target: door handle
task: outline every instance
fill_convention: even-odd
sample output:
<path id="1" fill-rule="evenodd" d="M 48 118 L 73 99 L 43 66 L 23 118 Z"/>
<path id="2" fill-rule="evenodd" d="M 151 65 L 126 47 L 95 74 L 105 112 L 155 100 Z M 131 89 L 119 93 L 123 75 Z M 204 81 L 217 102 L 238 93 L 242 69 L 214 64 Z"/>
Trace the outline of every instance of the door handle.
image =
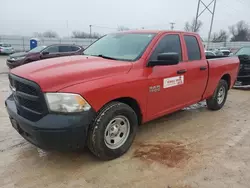
<path id="1" fill-rule="evenodd" d="M 187 72 L 187 70 L 185 69 L 181 69 L 183 70 L 179 70 L 178 69 L 177 74 L 183 74 Z"/>
<path id="2" fill-rule="evenodd" d="M 207 67 L 205 66 L 203 66 L 199 68 L 201 69 L 199 70 L 203 71 L 207 69 Z"/>

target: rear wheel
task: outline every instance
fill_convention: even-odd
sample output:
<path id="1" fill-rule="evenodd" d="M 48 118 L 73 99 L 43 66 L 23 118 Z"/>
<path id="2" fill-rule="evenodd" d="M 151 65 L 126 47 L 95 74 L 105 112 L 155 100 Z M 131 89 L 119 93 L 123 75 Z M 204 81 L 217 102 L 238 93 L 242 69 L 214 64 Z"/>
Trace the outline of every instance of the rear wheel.
<path id="1" fill-rule="evenodd" d="M 228 86 L 229 88 L 227 81 L 223 80 L 220 80 L 220 81 L 212 97 L 206 100 L 208 109 L 213 110 L 220 110 L 224 105 L 226 101 L 228 92 Z"/>
<path id="2" fill-rule="evenodd" d="M 127 152 L 130 147 L 131 146 L 136 134 L 138 125 L 137 115 L 131 107 L 123 103 L 117 102 L 111 102 L 102 108 L 91 126 L 89 130 L 88 139 L 88 146 L 92 153 L 98 157 L 103 160 L 111 160 L 121 156 L 126 152 Z"/>

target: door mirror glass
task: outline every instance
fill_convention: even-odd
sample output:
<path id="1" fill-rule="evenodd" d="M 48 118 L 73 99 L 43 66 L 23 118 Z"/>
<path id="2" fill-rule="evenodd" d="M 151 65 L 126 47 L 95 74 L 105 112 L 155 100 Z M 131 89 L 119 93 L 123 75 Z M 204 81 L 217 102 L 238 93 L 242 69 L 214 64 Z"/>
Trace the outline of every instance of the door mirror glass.
<path id="1" fill-rule="evenodd" d="M 175 65 L 179 63 L 179 54 L 177 53 L 160 53 L 159 55 L 158 53 L 157 60 L 153 60 L 148 63 L 148 66 L 162 66 Z"/>

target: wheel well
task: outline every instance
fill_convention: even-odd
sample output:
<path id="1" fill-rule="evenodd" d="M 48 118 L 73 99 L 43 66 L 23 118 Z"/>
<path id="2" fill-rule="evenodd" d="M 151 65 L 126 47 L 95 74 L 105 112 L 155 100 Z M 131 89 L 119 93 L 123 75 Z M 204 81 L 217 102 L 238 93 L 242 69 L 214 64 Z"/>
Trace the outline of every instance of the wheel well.
<path id="1" fill-rule="evenodd" d="M 228 83 L 228 90 L 230 88 L 231 84 L 231 78 L 229 74 L 226 74 L 222 76 L 224 77 L 220 78 L 224 80 Z"/>
<path id="2" fill-rule="evenodd" d="M 140 107 L 138 103 L 135 99 L 129 97 L 125 97 L 123 98 L 119 98 L 112 101 L 116 101 L 127 104 L 128 105 L 134 110 L 138 118 L 138 125 L 141 125 L 142 121 L 142 115 Z"/>

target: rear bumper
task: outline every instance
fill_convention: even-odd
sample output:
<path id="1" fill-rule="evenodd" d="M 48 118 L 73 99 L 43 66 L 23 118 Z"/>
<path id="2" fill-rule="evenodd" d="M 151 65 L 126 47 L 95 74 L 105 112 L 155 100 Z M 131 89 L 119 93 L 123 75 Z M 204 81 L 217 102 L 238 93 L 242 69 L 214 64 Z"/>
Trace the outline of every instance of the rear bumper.
<path id="1" fill-rule="evenodd" d="M 28 120 L 20 116 L 17 111 L 16 105 L 11 95 L 5 102 L 6 107 L 13 127 L 14 127 L 21 136 L 31 143 L 42 149 L 51 150 L 63 151 L 74 150 L 84 147 L 87 136 L 88 128 L 93 119 L 95 115 L 94 109 L 89 111 L 72 115 L 52 114 L 48 114 L 38 121 L 34 122 Z"/>

